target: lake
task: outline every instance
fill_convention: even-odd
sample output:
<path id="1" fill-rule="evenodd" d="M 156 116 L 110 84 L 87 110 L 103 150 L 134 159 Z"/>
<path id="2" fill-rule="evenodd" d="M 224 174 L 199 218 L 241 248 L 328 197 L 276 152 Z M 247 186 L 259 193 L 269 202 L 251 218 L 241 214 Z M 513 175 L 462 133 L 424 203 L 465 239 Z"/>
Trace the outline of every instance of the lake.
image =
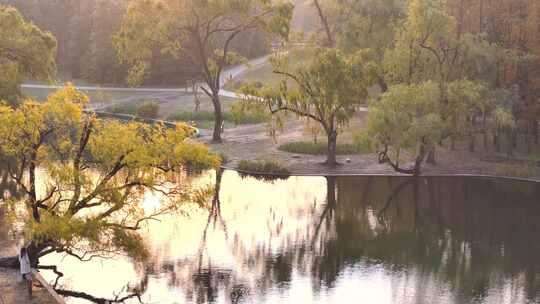
<path id="1" fill-rule="evenodd" d="M 540 183 L 481 178 L 447 177 L 416 178 L 408 177 L 296 177 L 270 182 L 240 177 L 236 172 L 226 171 L 218 179 L 212 171 L 194 179 L 200 185 L 219 181 L 218 194 L 206 207 L 186 206 L 186 213 L 168 217 L 159 222 L 151 222 L 142 233 L 150 248 L 151 257 L 144 266 L 134 264 L 126 257 L 82 263 L 73 258 L 58 255 L 44 258 L 41 264 L 56 264 L 65 275 L 59 281 L 59 286 L 96 299 L 122 297 L 138 292 L 143 303 L 404 303 L 426 304 L 475 303 L 540 303 Z M 164 199 L 148 192 L 142 204 L 150 209 Z M 80 298 L 68 298 L 68 303 L 91 303 Z M 138 298 L 130 298 L 125 303 L 139 303 Z M 47 278 L 54 282 L 55 274 L 45 273 Z"/>

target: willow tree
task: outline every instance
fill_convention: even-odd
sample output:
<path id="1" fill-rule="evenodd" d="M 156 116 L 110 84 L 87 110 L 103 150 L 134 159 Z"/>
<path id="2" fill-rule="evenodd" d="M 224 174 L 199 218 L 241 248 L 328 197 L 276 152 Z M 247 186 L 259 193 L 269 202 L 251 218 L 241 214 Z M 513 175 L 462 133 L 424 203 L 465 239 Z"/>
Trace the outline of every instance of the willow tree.
<path id="1" fill-rule="evenodd" d="M 262 0 L 210 0 L 206 1 L 194 0 L 135 0 L 130 4 L 119 33 L 114 38 L 120 60 L 132 66 L 128 80 L 133 84 L 139 83 L 151 66 L 151 59 L 154 52 L 159 51 L 176 55 L 185 54 L 189 56 L 197 68 L 206 85 L 200 88 L 211 98 L 214 107 L 215 119 L 213 141 L 221 142 L 221 126 L 223 122 L 223 116 L 219 93 L 223 83 L 222 74 L 226 67 L 241 62 L 243 59 L 231 49 L 231 45 L 240 34 L 250 30 L 261 29 L 284 37 L 288 35 L 293 6 L 289 2 Z"/>
<path id="2" fill-rule="evenodd" d="M 437 84 L 430 82 L 417 85 L 397 85 L 390 87 L 389 91 L 383 93 L 380 99 L 372 104 L 368 113 L 367 132 L 368 137 L 373 143 L 377 149 L 380 163 L 387 163 L 396 171 L 401 173 L 417 175 L 421 173 L 422 165 L 430 149 L 437 144 L 444 129 L 444 125 L 440 115 L 439 105 L 437 98 L 439 91 Z M 408 165 L 412 158 L 413 166 Z"/>
<path id="3" fill-rule="evenodd" d="M 217 166 L 219 161 L 203 145 L 192 143 L 188 139 L 193 130 L 188 126 L 180 125 L 173 129 L 136 123 L 122 123 L 114 121 L 105 121 L 83 113 L 83 108 L 88 98 L 70 86 L 51 95 L 45 103 L 38 103 L 28 100 L 15 109 L 5 105 L 0 105 L 0 156 L 5 164 L 10 177 L 24 193 L 24 199 L 7 199 L 7 217 L 24 224 L 24 230 L 29 249 L 32 264 L 37 265 L 40 257 L 55 252 L 71 255 L 81 260 L 87 260 L 97 256 L 106 257 L 119 253 L 127 254 L 141 261 L 147 254 L 146 248 L 137 231 L 148 221 L 176 210 L 186 201 L 196 201 L 205 192 L 185 184 L 169 183 L 172 174 L 185 166 L 208 168 Z M 139 202 L 147 191 L 156 191 L 168 197 L 157 208 L 144 210 Z M 15 267 L 18 263 L 17 258 L 0 258 L 0 266 Z"/>
<path id="4" fill-rule="evenodd" d="M 361 105 L 366 104 L 367 88 L 372 81 L 371 65 L 364 61 L 364 52 L 359 52 L 351 56 L 347 56 L 335 48 L 323 48 L 315 50 L 315 55 L 306 64 L 291 71 L 286 67 L 276 62 L 274 73 L 282 75 L 283 79 L 279 87 L 265 87 L 261 89 L 246 88 L 245 93 L 250 96 L 251 102 L 257 104 L 264 102 L 272 114 L 277 114 L 281 112 L 289 112 L 317 123 L 322 127 L 327 137 L 327 157 L 326 164 L 332 166 L 336 165 L 336 150 L 338 135 L 342 127 L 347 125 Z"/>
<path id="5" fill-rule="evenodd" d="M 56 55 L 56 39 L 48 32 L 42 31 L 31 22 L 26 22 L 18 11 L 12 7 L 0 5 L 0 100 L 4 100 L 15 104 L 21 95 L 20 86 L 25 79 L 44 80 L 50 80 L 55 77 L 56 71 L 55 57 Z"/>
<path id="6" fill-rule="evenodd" d="M 461 134 L 466 125 L 458 122 L 465 122 L 462 117 L 470 117 L 469 113 L 475 106 L 476 101 L 463 103 L 463 99 L 472 100 L 479 99 L 475 96 L 482 96 L 483 84 L 487 79 L 484 74 L 490 66 L 487 62 L 492 62 L 498 49 L 486 41 L 484 36 L 465 33 L 459 27 L 455 17 L 451 15 L 445 1 L 439 0 L 411 0 L 408 5 L 407 17 L 400 25 L 396 35 L 394 47 L 388 49 L 385 54 L 384 64 L 385 76 L 391 85 L 399 84 L 412 85 L 418 85 L 428 81 L 436 82 L 439 87 L 439 96 L 434 97 L 439 104 L 440 116 L 446 127 L 441 136 L 440 142 L 449 137 L 453 140 Z M 455 89 L 463 85 L 468 89 L 476 89 L 476 92 L 468 91 L 469 96 L 457 96 Z M 428 158 L 429 162 L 435 162 L 435 146 L 433 146 Z"/>

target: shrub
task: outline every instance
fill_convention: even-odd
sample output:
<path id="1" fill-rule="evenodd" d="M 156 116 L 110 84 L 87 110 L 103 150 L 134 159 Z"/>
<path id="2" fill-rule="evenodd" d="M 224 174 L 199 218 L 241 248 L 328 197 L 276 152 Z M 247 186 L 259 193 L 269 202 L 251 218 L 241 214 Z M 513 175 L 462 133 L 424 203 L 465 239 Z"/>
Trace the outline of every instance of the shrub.
<path id="1" fill-rule="evenodd" d="M 137 111 L 137 109 L 139 105 L 130 103 L 131 104 L 124 104 L 114 105 L 104 109 L 108 112 L 114 113 L 117 114 L 121 114 L 136 115 Z"/>
<path id="2" fill-rule="evenodd" d="M 290 175 L 289 170 L 282 165 L 276 160 L 241 160 L 238 165 L 238 170 L 260 175 L 282 175 L 286 176 Z"/>
<path id="3" fill-rule="evenodd" d="M 318 142 L 318 143 L 302 141 L 294 142 L 287 143 L 280 145 L 278 149 L 285 152 L 300 154 L 319 155 L 325 155 L 327 152 L 327 142 Z M 354 154 L 367 153 L 372 152 L 364 146 L 359 144 L 337 144 L 337 154 L 340 155 Z"/>
<path id="4" fill-rule="evenodd" d="M 137 107 L 136 114 L 139 117 L 151 119 L 156 119 L 159 115 L 159 104 L 158 104 L 154 102 L 146 102 Z"/>

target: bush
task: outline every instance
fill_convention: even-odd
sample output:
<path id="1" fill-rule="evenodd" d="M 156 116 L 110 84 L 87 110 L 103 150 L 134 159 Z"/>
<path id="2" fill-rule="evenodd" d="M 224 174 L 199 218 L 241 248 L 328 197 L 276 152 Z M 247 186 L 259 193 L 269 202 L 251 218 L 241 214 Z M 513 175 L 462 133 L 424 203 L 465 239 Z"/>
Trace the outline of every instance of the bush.
<path id="1" fill-rule="evenodd" d="M 105 109 L 108 113 L 109 112 L 116 114 L 121 114 L 136 115 L 138 106 L 140 106 L 136 104 L 122 104 L 118 105 L 114 105 L 109 107 Z"/>
<path id="2" fill-rule="evenodd" d="M 291 174 L 288 169 L 283 166 L 278 162 L 274 160 L 241 160 L 238 165 L 238 170 L 256 174 L 267 175 L 283 175 L 287 176 Z"/>
<path id="3" fill-rule="evenodd" d="M 139 117 L 143 118 L 154 119 L 158 118 L 159 114 L 159 104 L 158 104 L 154 102 L 146 102 L 137 107 L 136 114 Z"/>
<path id="4" fill-rule="evenodd" d="M 280 145 L 278 149 L 285 152 L 300 154 L 319 155 L 327 155 L 327 142 L 320 142 L 316 143 L 303 141 L 293 142 L 287 143 Z M 340 155 L 354 154 L 369 153 L 369 149 L 359 144 L 337 144 L 337 154 Z"/>

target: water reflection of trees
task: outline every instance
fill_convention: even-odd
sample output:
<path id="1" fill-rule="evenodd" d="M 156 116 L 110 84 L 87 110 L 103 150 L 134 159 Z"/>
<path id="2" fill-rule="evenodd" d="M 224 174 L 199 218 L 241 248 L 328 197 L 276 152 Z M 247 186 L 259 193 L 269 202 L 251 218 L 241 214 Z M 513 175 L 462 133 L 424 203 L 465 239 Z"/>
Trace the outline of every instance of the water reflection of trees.
<path id="1" fill-rule="evenodd" d="M 335 218 L 336 237 L 326 243 L 326 250 L 317 255 L 312 275 L 315 280 L 328 286 L 333 285 L 345 267 L 363 260 L 387 265 L 390 271 L 397 269 L 416 269 L 416 280 L 443 282 L 449 285 L 456 296 L 461 297 L 457 302 L 462 303 L 485 298 L 490 287 L 495 283 L 501 288 L 504 279 L 517 279 L 524 275 L 523 289 L 529 299 L 537 298 L 540 285 L 540 270 L 539 266 L 540 246 L 535 240 L 540 227 L 540 208 L 535 201 L 539 194 L 536 185 L 519 185 L 511 186 L 507 183 L 473 179 L 440 178 L 422 179 L 377 178 L 375 182 L 367 178 L 339 179 L 338 186 L 338 205 Z M 360 199 L 362 186 L 371 183 L 367 197 Z M 511 292 L 520 293 L 519 288 L 514 288 Z M 424 294 L 420 299 L 430 298 Z M 405 299 L 395 299 L 396 303 Z"/>
<path id="2" fill-rule="evenodd" d="M 367 177 L 359 178 L 327 178 L 327 201 L 311 209 L 306 215 L 312 223 L 283 238 L 278 246 L 270 242 L 252 247 L 247 246 L 227 225 L 221 215 L 221 204 L 219 198 L 221 175 L 217 175 L 217 193 L 209 210 L 208 221 L 201 234 L 201 247 L 196 261 L 188 259 L 172 261 L 165 268 L 171 285 L 185 291 L 187 301 L 195 303 L 217 302 L 220 297 L 225 297 L 225 303 L 237 303 L 242 299 L 252 297 L 262 302 L 269 293 L 286 292 L 296 275 L 311 278 L 313 290 L 317 291 L 338 285 L 341 276 L 348 268 L 359 263 L 369 266 L 383 267 L 395 284 L 413 289 L 403 293 L 393 293 L 395 303 L 426 303 L 440 296 L 440 289 L 424 287 L 429 286 L 443 287 L 452 294 L 450 302 L 460 303 L 481 302 L 488 297 L 492 288 L 505 291 L 514 300 L 524 295 L 524 302 L 534 302 L 540 300 L 540 245 L 536 241 L 540 228 L 540 207 L 535 203 L 540 191 L 536 185 L 492 181 L 484 179 Z M 226 268 L 215 266 L 210 258 L 205 259 L 208 230 L 220 231 L 239 263 L 238 267 Z"/>

